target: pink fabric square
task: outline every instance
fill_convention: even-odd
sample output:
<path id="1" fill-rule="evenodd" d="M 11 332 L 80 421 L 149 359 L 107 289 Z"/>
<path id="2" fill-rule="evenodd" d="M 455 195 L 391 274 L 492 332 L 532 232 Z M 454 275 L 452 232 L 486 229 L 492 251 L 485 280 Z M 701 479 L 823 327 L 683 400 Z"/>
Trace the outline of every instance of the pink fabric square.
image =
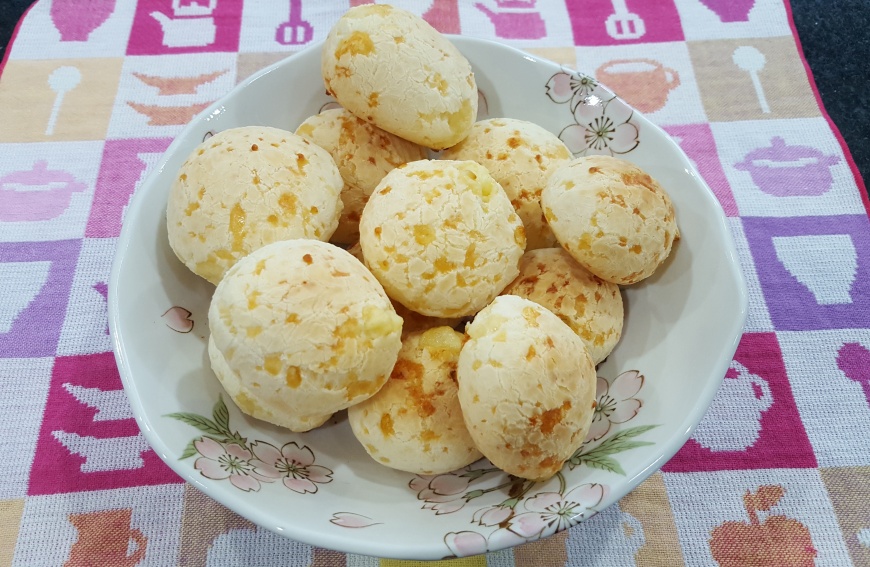
<path id="1" fill-rule="evenodd" d="M 813 468 L 818 466 L 813 450 L 803 425 L 790 387 L 777 337 L 774 333 L 744 334 L 734 358 L 734 361 L 707 415 L 688 442 L 661 470 L 668 472 L 694 472 L 745 469 L 774 468 Z"/>
<path id="2" fill-rule="evenodd" d="M 150 139 L 110 140 L 105 142 L 101 167 L 97 181 L 91 210 L 85 234 L 89 238 L 114 238 L 120 235 L 124 210 L 128 205 L 132 195 L 147 175 L 148 164 L 142 159 L 145 154 L 162 154 L 171 142 L 171 139 Z"/>
<path id="3" fill-rule="evenodd" d="M 28 495 L 52 494 L 183 482 L 150 448 L 139 430 L 122 387 L 113 354 L 102 353 L 91 355 L 56 358 L 33 465 L 30 473 Z"/>
<path id="4" fill-rule="evenodd" d="M 673 0 L 590 0 L 583 2 L 566 2 L 571 22 L 575 45 L 580 46 L 613 45 L 660 42 L 682 41 L 684 37 L 679 15 Z"/>
<path id="5" fill-rule="evenodd" d="M 727 216 L 738 216 L 738 210 L 737 205 L 721 164 L 715 141 L 709 124 L 692 124 L 690 125 L 664 126 L 664 130 L 676 140 L 686 154 L 694 163 L 696 168 L 715 195 Z"/>
<path id="6" fill-rule="evenodd" d="M 136 11 L 127 49 L 127 55 L 152 55 L 205 52 L 233 52 L 238 51 L 242 16 L 242 0 L 138 0 Z"/>

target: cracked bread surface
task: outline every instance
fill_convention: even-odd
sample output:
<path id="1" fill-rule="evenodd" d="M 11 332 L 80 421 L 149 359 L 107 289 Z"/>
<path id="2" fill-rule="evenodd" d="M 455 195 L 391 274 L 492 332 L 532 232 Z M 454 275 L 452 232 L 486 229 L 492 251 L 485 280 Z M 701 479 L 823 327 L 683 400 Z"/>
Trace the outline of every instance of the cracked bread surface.
<path id="1" fill-rule="evenodd" d="M 251 126 L 225 130 L 202 142 L 190 155 L 181 167 L 170 189 L 167 206 L 167 228 L 170 246 L 181 261 L 195 273 L 216 285 L 231 266 L 244 256 L 269 243 L 296 238 L 328 240 L 337 227 L 342 207 L 340 196 L 343 182 L 333 159 L 325 150 L 290 132 L 271 127 Z"/>
<path id="2" fill-rule="evenodd" d="M 213 369 L 227 392 L 243 412 L 298 432 L 309 430 L 322 424 L 334 413 L 375 394 L 387 380 L 401 348 L 401 320 L 378 282 L 361 263 L 345 251 L 333 245 L 314 240 L 298 239 L 270 244 L 247 256 L 230 269 L 215 291 L 208 314 L 210 331 L 209 354 Z"/>

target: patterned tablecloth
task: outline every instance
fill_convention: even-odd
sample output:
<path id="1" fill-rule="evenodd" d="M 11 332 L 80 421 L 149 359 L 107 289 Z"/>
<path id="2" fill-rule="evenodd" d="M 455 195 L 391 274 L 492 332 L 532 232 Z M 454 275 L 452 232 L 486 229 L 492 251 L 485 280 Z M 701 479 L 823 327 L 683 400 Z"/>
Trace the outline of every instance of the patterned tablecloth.
<path id="1" fill-rule="evenodd" d="M 863 183 L 838 132 L 824 112 L 807 71 L 784 0 L 396 0 L 443 32 L 496 39 L 596 76 L 679 141 L 719 199 L 728 218 L 750 293 L 749 318 L 731 370 L 699 431 L 671 461 L 618 504 L 556 536 L 510 550 L 453 561 L 450 565 L 748 565 L 752 550 L 765 550 L 768 565 L 870 565 L 870 223 Z M 413 565 L 417 563 L 341 554 L 286 540 L 251 524 L 184 483 L 147 447 L 129 410 L 111 351 L 106 312 L 107 281 L 125 207 L 146 174 L 188 120 L 251 73 L 323 37 L 349 3 L 278 0 L 57 0 L 37 2 L 21 21 L 0 77 L 0 484 L 0 565 Z"/>

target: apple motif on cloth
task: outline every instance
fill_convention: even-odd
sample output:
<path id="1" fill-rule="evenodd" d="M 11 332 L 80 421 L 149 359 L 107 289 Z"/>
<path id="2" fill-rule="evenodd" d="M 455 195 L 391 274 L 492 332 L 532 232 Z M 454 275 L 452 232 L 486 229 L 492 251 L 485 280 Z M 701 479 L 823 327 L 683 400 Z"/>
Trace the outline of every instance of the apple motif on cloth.
<path id="1" fill-rule="evenodd" d="M 715 528 L 711 534 L 710 547 L 713 557 L 721 567 L 761 567 L 775 565 L 781 567 L 813 567 L 816 553 L 809 530 L 797 520 L 779 515 L 769 515 L 763 522 L 759 522 L 758 511 L 768 512 L 784 496 L 784 489 L 778 485 L 766 485 L 760 487 L 756 493 L 748 492 L 742 497 L 750 522 L 728 521 Z"/>
<path id="2" fill-rule="evenodd" d="M 188 333 L 193 329 L 194 321 L 190 319 L 192 313 L 188 310 L 179 306 L 173 306 L 165 312 L 162 316 L 166 325 L 174 331 L 181 333 Z"/>

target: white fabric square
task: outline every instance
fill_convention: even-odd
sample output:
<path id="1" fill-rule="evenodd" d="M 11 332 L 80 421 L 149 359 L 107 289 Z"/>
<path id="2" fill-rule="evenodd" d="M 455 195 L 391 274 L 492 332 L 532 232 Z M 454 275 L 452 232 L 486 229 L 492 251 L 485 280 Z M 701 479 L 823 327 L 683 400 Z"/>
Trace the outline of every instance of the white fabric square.
<path id="1" fill-rule="evenodd" d="M 54 495 L 27 497 L 12 566 L 77 564 L 121 565 L 125 563 L 143 565 L 178 565 L 184 484 L 161 485 Z"/>
<path id="2" fill-rule="evenodd" d="M 46 284 L 52 264 L 50 260 L 38 261 L 4 262 L 0 264 L 0 289 L 4 290 L 4 300 L 0 306 L 0 333 L 7 334 L 12 330 L 12 326 L 25 309 L 27 309 Z"/>
<path id="3" fill-rule="evenodd" d="M 601 83 L 612 90 L 630 105 L 643 113 L 646 118 L 660 125 L 699 123 L 707 121 L 688 49 L 684 42 L 663 43 L 592 47 L 584 47 L 578 50 L 578 70 L 597 79 Z"/>
<path id="4" fill-rule="evenodd" d="M 814 216 L 856 214 L 864 214 L 865 210 L 851 170 L 837 141 L 824 118 L 815 118 L 711 123 L 711 127 L 724 171 L 729 182 L 741 216 Z"/>
<path id="5" fill-rule="evenodd" d="M 313 549 L 310 545 L 295 541 L 258 526 L 254 528 L 233 528 L 226 532 L 217 536 L 209 545 L 206 561 L 207 567 L 222 567 L 279 565 L 283 567 L 309 567 L 312 561 Z"/>
<path id="6" fill-rule="evenodd" d="M 870 330 L 850 330 L 800 332 L 782 331 L 777 333 L 798 410 L 820 467 L 870 466 Z"/>
<path id="7" fill-rule="evenodd" d="M 126 39 L 131 28 L 137 2 L 120 0 L 116 2 L 88 2 L 85 8 L 78 2 L 53 2 L 43 1 L 34 3 L 21 24 L 9 55 L 15 59 L 59 59 L 97 57 L 102 58 L 124 56 L 127 46 Z M 88 16 L 82 17 L 78 12 L 84 9 L 89 11 Z"/>
<path id="8" fill-rule="evenodd" d="M 45 404 L 51 379 L 54 358 L 34 358 L 32 359 L 0 359 L 0 448 L 0 453 L 9 457 L 0 460 L 0 477 L 6 479 L 0 485 L 0 500 L 5 500 L 24 497 L 27 493 L 29 472 L 35 453 Z"/>
<path id="9" fill-rule="evenodd" d="M 84 235 L 99 170 L 104 141 L 85 142 L 35 143 L 27 144 L 0 144 L 0 155 L 4 156 L 0 163 L 0 241 L 11 242 L 62 240 L 80 238 Z"/>
<path id="10" fill-rule="evenodd" d="M 349 7 L 346 3 L 326 3 L 302 2 L 298 0 L 263 0 L 245 3 L 243 10 L 239 52 L 295 52 L 311 45 L 325 38 L 332 26 Z"/>
<path id="11" fill-rule="evenodd" d="M 730 38 L 787 36 L 792 34 L 783 2 L 779 0 L 674 0 L 680 15 L 684 32 L 687 40 L 697 40 Z"/>
<path id="12" fill-rule="evenodd" d="M 203 53 L 195 54 L 127 57 L 124 61 L 107 137 L 115 138 L 173 137 L 179 134 L 183 127 L 210 104 L 225 95 L 235 86 L 236 53 Z"/>
<path id="13" fill-rule="evenodd" d="M 108 332 L 107 303 L 108 282 L 117 239 L 84 239 L 72 284 L 69 301 L 57 349 L 58 356 L 91 354 L 112 351 L 111 338 Z"/>
<path id="14" fill-rule="evenodd" d="M 663 477 L 674 514 L 686 565 L 717 565 L 712 550 L 720 545 L 738 553 L 741 545 L 751 549 L 759 540 L 770 538 L 780 545 L 782 556 L 791 559 L 812 553 L 806 546 L 808 538 L 816 552 L 813 564 L 818 567 L 834 567 L 851 564 L 833 508 L 817 469 L 759 469 L 696 473 L 665 473 Z M 770 557 L 771 565 L 777 564 L 775 558 Z M 770 508 L 766 512 L 762 508 L 766 505 Z M 748 492 L 755 496 L 745 497 Z"/>
<path id="15" fill-rule="evenodd" d="M 522 49 L 528 47 L 551 47 L 574 46 L 574 39 L 570 18 L 565 2 L 554 0 L 538 0 L 538 2 L 507 2 L 492 0 L 483 0 L 472 2 L 459 2 L 459 11 L 462 35 L 493 40 Z M 437 2 L 430 1 L 423 4 L 433 5 Z M 408 4 L 420 4 L 412 2 Z"/>
<path id="16" fill-rule="evenodd" d="M 758 276 L 754 260 L 751 254 L 742 223 L 739 218 L 732 217 L 727 219 L 735 245 L 747 288 L 748 296 L 748 313 L 743 333 L 766 332 L 772 332 L 774 329 Z"/>

